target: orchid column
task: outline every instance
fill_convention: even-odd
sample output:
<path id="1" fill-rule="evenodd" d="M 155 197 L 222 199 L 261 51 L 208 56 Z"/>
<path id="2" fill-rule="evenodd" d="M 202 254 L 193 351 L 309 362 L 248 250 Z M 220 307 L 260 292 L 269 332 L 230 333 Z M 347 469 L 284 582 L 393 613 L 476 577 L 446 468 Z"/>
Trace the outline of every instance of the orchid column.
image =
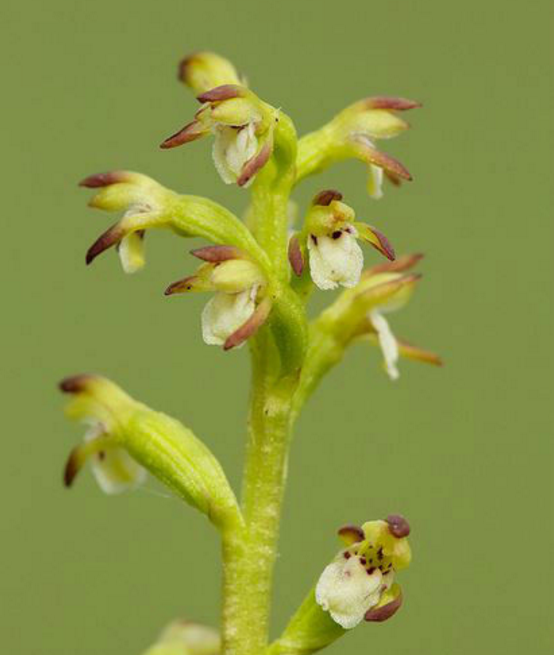
<path id="1" fill-rule="evenodd" d="M 408 271 L 419 262 L 420 254 L 396 259 L 392 245 L 379 230 L 359 219 L 337 190 L 323 190 L 312 201 L 301 224 L 294 225 L 291 195 L 299 182 L 343 159 L 357 158 L 367 166 L 369 196 L 380 198 L 385 177 L 395 185 L 412 178 L 404 166 L 375 147 L 376 140 L 397 135 L 409 127 L 397 114 L 418 104 L 402 98 L 372 97 L 348 107 L 322 128 L 298 140 L 293 123 L 285 113 L 260 99 L 242 80 L 230 62 L 212 53 L 198 53 L 180 62 L 179 77 L 196 93 L 200 106 L 193 119 L 161 144 L 166 150 L 209 136 L 213 137 L 213 159 L 223 182 L 252 191 L 244 222 L 220 204 L 199 196 L 177 194 L 142 174 L 119 170 L 90 176 L 81 185 L 98 190 L 90 203 L 94 207 L 123 213 L 123 217 L 99 237 L 87 252 L 87 264 L 114 245 L 126 273 L 134 273 L 144 265 L 145 234 L 150 228 L 165 228 L 180 237 L 200 237 L 209 243 L 191 252 L 201 262 L 197 269 L 167 287 L 166 296 L 203 292 L 211 294 L 200 319 L 204 343 L 232 350 L 248 344 L 253 369 L 242 498 L 238 501 L 217 459 L 196 435 L 176 420 L 144 406 L 102 376 L 82 375 L 63 380 L 61 389 L 72 396 L 68 414 L 88 423 L 84 443 L 74 448 L 66 465 L 65 482 L 69 487 L 87 460 L 105 493 L 118 493 L 141 484 L 148 472 L 205 515 L 221 534 L 223 582 L 221 638 L 211 628 L 173 622 L 148 653 L 152 655 L 211 655 L 308 654 L 322 649 L 362 621 L 379 622 L 392 617 L 402 603 L 402 594 L 393 576 L 410 562 L 409 525 L 400 514 L 338 530 L 346 547 L 325 569 L 280 638 L 270 644 L 269 636 L 272 581 L 292 428 L 307 399 L 350 344 L 363 341 L 380 346 L 389 377 L 398 379 L 398 360 L 401 355 L 440 365 L 439 357 L 396 339 L 384 314 L 404 306 L 420 277 Z M 330 290 L 346 288 L 321 315 L 309 323 L 305 308 L 314 289 Z M 359 242 L 370 245 L 387 260 L 364 271 L 364 254 Z"/>

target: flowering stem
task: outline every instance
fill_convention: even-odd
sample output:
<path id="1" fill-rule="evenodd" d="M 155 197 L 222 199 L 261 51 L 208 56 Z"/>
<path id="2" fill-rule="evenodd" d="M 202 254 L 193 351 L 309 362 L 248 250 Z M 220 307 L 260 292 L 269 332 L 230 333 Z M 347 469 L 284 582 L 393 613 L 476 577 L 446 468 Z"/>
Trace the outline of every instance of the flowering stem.
<path id="1" fill-rule="evenodd" d="M 248 426 L 248 443 L 243 488 L 243 508 L 246 528 L 236 541 L 228 540 L 223 549 L 224 566 L 223 653 L 227 655 L 258 655 L 267 647 L 273 569 L 276 553 L 290 437 L 290 422 L 291 402 L 297 381 L 290 378 L 276 379 L 275 368 L 278 358 L 269 333 L 264 331 L 252 343 L 253 381 Z"/>

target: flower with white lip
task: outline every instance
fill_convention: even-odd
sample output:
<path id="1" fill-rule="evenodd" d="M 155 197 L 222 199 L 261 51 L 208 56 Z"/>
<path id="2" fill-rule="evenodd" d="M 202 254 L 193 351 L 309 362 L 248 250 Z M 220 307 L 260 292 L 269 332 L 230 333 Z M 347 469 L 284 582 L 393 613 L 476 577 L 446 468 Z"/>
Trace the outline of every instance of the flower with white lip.
<path id="1" fill-rule="evenodd" d="M 195 275 L 187 277 L 172 284 L 166 290 L 166 295 L 199 291 L 216 292 L 203 309 L 201 322 L 203 339 L 209 345 L 221 345 L 225 350 L 243 345 L 245 341 L 257 331 L 268 317 L 271 307 L 271 301 L 264 296 L 266 281 L 259 268 L 235 248 L 227 246 L 212 246 L 192 251 L 194 255 L 206 262 L 197 271 Z"/>
<path id="2" fill-rule="evenodd" d="M 173 148 L 210 134 L 214 135 L 213 155 L 215 166 L 223 181 L 228 184 L 235 183 L 242 187 L 248 186 L 262 167 L 267 163 L 273 151 L 273 135 L 275 123 L 278 118 L 278 111 L 262 101 L 251 91 L 241 84 L 223 84 L 199 95 L 198 99 L 202 104 L 193 121 L 160 144 L 163 149 Z"/>
<path id="3" fill-rule="evenodd" d="M 323 290 L 334 289 L 341 285 L 347 288 L 355 287 L 359 282 L 363 266 L 363 253 L 356 240 L 363 239 L 390 259 L 394 259 L 394 252 L 387 239 L 376 229 L 355 220 L 355 213 L 350 207 L 342 202 L 342 195 L 336 191 L 322 191 L 314 200 L 299 241 L 306 242 L 309 257 L 311 277 L 316 285 Z M 302 270 L 292 258 L 291 263 L 295 271 Z"/>
<path id="4" fill-rule="evenodd" d="M 396 311 L 404 307 L 411 297 L 419 276 L 415 275 L 403 276 L 403 271 L 412 266 L 422 258 L 419 254 L 414 256 L 403 258 L 389 265 L 378 266 L 367 271 L 360 286 L 370 294 L 372 289 L 376 290 L 390 288 L 392 293 L 385 293 L 381 301 L 373 305 L 367 313 L 367 329 L 369 337 L 376 341 L 380 348 L 383 355 L 384 367 L 391 380 L 399 379 L 398 361 L 402 355 L 437 365 L 441 365 L 441 359 L 432 353 L 416 348 L 396 338 L 385 315 Z"/>
<path id="5" fill-rule="evenodd" d="M 86 461 L 90 462 L 93 474 L 101 489 L 108 494 L 116 494 L 135 488 L 144 482 L 147 476 L 146 470 L 132 458 L 124 448 L 117 444 L 113 434 L 119 429 L 117 415 L 118 411 L 124 412 L 134 402 L 121 389 L 106 379 L 95 376 L 78 376 L 63 381 L 60 386 L 63 391 L 77 395 L 71 406 L 71 413 L 88 426 L 83 442 L 72 450 L 66 465 L 64 477 L 66 486 L 70 486 Z"/>
<path id="6" fill-rule="evenodd" d="M 298 142 L 297 178 L 298 180 L 323 170 L 337 162 L 352 158 L 360 160 L 367 165 L 368 173 L 367 189 L 370 196 L 376 199 L 381 198 L 383 194 L 382 186 L 385 177 L 397 186 L 404 180 L 412 180 L 408 170 L 396 159 L 377 149 L 375 141 L 382 139 L 389 139 L 408 129 L 409 125 L 397 115 L 397 112 L 420 107 L 420 103 L 403 98 L 382 96 L 363 99 L 344 109 L 331 121 L 319 130 L 306 135 Z"/>
<path id="7" fill-rule="evenodd" d="M 354 227 L 349 225 L 332 233 L 331 236 L 323 235 L 318 236 L 311 234 L 307 242 L 310 259 L 310 269 L 313 281 L 322 290 L 334 289 L 341 285 L 347 288 L 354 287 L 359 281 L 363 266 L 363 253 L 356 240 L 358 235 Z"/>
<path id="8" fill-rule="evenodd" d="M 255 310 L 256 305 L 257 287 L 253 286 L 245 290 L 237 293 L 229 293 L 222 291 L 217 292 L 214 296 L 206 305 L 202 313 L 202 335 L 206 344 L 223 346 L 231 334 L 232 334 L 251 318 Z"/>
<path id="9" fill-rule="evenodd" d="M 381 621 L 391 617 L 400 607 L 402 597 L 400 588 L 397 584 L 393 584 L 395 572 L 407 566 L 411 559 L 411 551 L 407 539 L 409 528 L 408 522 L 399 515 L 391 515 L 384 521 L 372 521 L 365 524 L 360 528 L 356 526 L 347 526 L 338 532 L 348 547 L 339 553 L 333 562 L 326 567 L 318 581 L 315 592 L 316 601 L 343 629 L 351 629 L 363 620 L 372 621 Z"/>
<path id="10" fill-rule="evenodd" d="M 144 238 L 146 228 L 164 225 L 164 205 L 170 192 L 148 176 L 123 170 L 98 174 L 90 176 L 81 181 L 80 186 L 99 190 L 90 202 L 90 206 L 111 211 L 124 211 L 122 219 L 102 234 L 88 251 L 86 260 L 89 265 L 101 252 L 115 245 L 117 249 L 124 272 L 135 273 L 143 267 L 145 262 L 144 251 Z"/>

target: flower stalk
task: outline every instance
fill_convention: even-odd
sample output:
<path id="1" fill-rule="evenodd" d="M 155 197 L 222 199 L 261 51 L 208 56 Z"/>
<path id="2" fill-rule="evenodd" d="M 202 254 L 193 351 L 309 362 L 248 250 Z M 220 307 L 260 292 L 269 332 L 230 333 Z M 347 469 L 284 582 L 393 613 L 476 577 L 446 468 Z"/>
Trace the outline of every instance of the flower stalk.
<path id="1" fill-rule="evenodd" d="M 145 264 L 145 240 L 150 229 L 163 229 L 181 238 L 202 237 L 208 244 L 191 251 L 199 267 L 165 289 L 167 297 L 202 292 L 211 294 L 200 319 L 203 341 L 229 351 L 248 344 L 252 370 L 242 497 L 238 501 L 215 454 L 186 425 L 137 401 L 113 383 L 99 376 L 78 376 L 64 380 L 60 389 L 71 396 L 68 414 L 88 424 L 84 442 L 72 449 L 63 477 L 68 487 L 88 462 L 102 490 L 111 494 L 137 487 L 149 473 L 210 520 L 220 533 L 223 573 L 221 634 L 208 627 L 181 621 L 173 622 L 149 651 L 148 655 L 306 655 L 323 649 L 363 621 L 375 624 L 391 618 L 401 606 L 403 595 L 393 577 L 411 561 L 408 523 L 399 515 L 338 530 L 345 547 L 324 570 L 279 638 L 270 644 L 271 595 L 293 425 L 310 396 L 351 345 L 360 342 L 381 348 L 385 371 L 396 380 L 400 356 L 439 365 L 439 357 L 396 338 L 387 316 L 407 303 L 420 277 L 409 270 L 422 258 L 418 255 L 398 258 L 384 233 L 360 220 L 339 191 L 326 189 L 317 194 L 299 225 L 291 223 L 292 192 L 302 180 L 348 158 L 360 159 L 367 167 L 369 196 L 380 199 L 385 177 L 395 185 L 412 177 L 401 163 L 376 148 L 374 141 L 398 135 L 409 127 L 397 114 L 419 104 L 393 96 L 368 98 L 346 108 L 322 128 L 298 139 L 291 117 L 257 96 L 227 59 L 202 51 L 181 61 L 178 78 L 194 91 L 200 104 L 192 120 L 160 144 L 166 150 L 212 137 L 214 164 L 223 182 L 252 192 L 245 222 L 214 200 L 172 191 L 146 175 L 123 170 L 87 176 L 80 185 L 95 191 L 90 206 L 123 215 L 95 241 L 86 254 L 87 265 L 113 246 L 126 273 L 135 273 Z M 314 290 L 344 289 L 320 315 L 309 322 L 307 304 Z M 371 245 L 386 261 L 364 270 L 365 254 L 358 241 Z"/>

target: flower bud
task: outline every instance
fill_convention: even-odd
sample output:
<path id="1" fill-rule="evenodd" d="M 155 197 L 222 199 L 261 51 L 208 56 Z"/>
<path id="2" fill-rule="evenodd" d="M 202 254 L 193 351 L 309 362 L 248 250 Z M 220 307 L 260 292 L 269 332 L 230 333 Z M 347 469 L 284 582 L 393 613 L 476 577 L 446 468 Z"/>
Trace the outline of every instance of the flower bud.
<path id="1" fill-rule="evenodd" d="M 179 79 L 189 87 L 197 94 L 201 94 L 209 90 L 222 85 L 242 83 L 233 64 L 226 59 L 212 52 L 198 52 L 188 56 L 180 62 L 178 75 Z"/>
<path id="2" fill-rule="evenodd" d="M 235 498 L 218 461 L 205 445 L 187 428 L 177 421 L 134 400 L 116 385 L 105 378 L 94 375 L 82 375 L 64 379 L 59 388 L 72 396 L 66 410 L 69 417 L 85 422 L 95 433 L 88 432 L 84 444 L 74 449 L 66 465 L 65 480 L 68 487 L 86 461 L 92 457 L 96 477 L 105 491 L 113 493 L 135 485 L 142 477 L 143 468 L 149 471 L 187 502 L 207 515 L 217 525 L 222 526 L 228 521 L 236 520 L 239 516 Z"/>

